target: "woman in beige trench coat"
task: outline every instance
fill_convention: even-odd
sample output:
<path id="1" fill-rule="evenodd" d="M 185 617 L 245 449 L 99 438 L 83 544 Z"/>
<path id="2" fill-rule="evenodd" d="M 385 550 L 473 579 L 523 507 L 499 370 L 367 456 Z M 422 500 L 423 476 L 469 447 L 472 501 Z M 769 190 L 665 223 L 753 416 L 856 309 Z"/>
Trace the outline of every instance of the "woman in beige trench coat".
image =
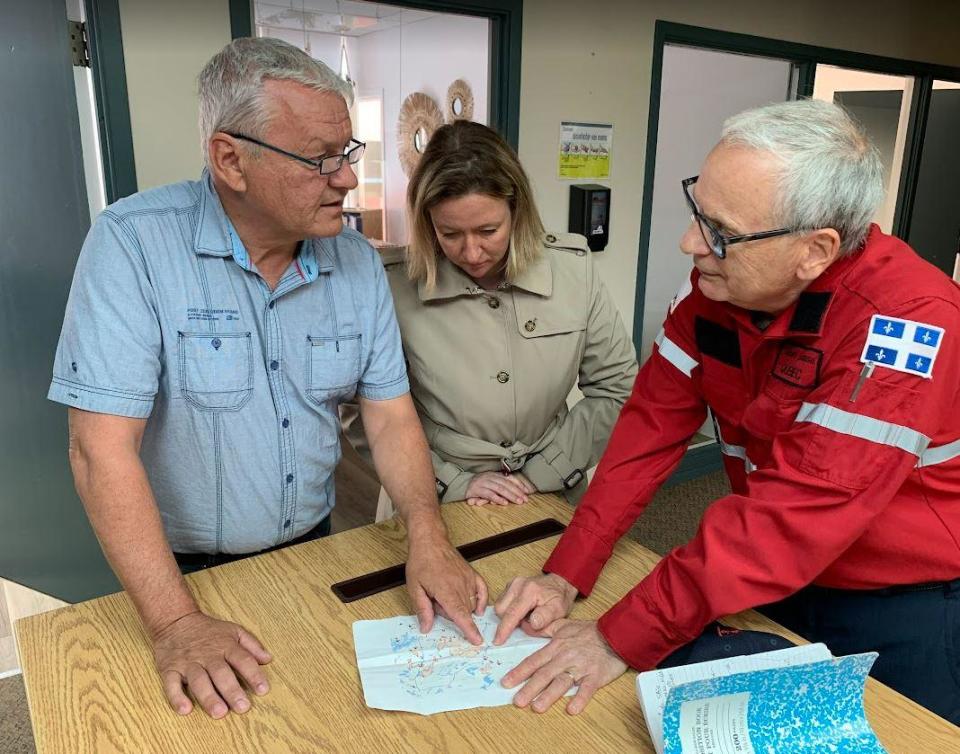
<path id="1" fill-rule="evenodd" d="M 472 504 L 524 502 L 530 492 L 559 492 L 575 503 L 586 488 L 586 471 L 598 462 L 620 410 L 629 395 L 637 369 L 635 351 L 619 315 L 594 266 L 583 236 L 544 232 L 526 176 L 514 152 L 494 130 L 469 121 L 457 121 L 435 131 L 407 187 L 412 241 L 407 253 L 384 258 L 402 336 L 413 397 L 430 445 L 440 501 L 466 500 Z M 583 396 L 568 410 L 567 397 L 576 384 Z M 356 426 L 347 433 L 353 439 L 362 434 Z"/>

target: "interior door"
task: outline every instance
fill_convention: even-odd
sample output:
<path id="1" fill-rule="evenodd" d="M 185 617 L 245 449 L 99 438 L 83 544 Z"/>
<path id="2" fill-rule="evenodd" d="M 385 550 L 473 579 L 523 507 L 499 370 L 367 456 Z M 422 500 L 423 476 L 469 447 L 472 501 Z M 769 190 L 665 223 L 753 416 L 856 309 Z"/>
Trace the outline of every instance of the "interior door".
<path id="1" fill-rule="evenodd" d="M 75 601 L 118 589 L 117 583 L 106 565 L 75 492 L 68 464 L 66 409 L 45 399 L 75 261 L 89 224 L 78 115 L 64 0 L 33 0 L 5 5 L 0 29 L 0 303 L 0 538 L 0 576 L 67 601 Z"/>
<path id="2" fill-rule="evenodd" d="M 960 152 L 957 148 L 957 136 L 960 132 L 960 85 L 952 82 L 934 82 L 923 144 L 917 184 L 907 241 L 919 254 L 949 275 L 953 276 L 960 245 Z"/>

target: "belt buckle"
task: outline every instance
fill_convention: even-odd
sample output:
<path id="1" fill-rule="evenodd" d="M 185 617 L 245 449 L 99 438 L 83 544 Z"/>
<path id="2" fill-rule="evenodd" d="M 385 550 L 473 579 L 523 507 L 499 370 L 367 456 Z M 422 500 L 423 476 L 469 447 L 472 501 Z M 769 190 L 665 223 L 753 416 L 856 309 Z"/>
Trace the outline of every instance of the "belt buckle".
<path id="1" fill-rule="evenodd" d="M 576 469 L 563 480 L 563 485 L 566 490 L 570 490 L 577 486 L 582 481 L 585 475 L 582 469 Z"/>

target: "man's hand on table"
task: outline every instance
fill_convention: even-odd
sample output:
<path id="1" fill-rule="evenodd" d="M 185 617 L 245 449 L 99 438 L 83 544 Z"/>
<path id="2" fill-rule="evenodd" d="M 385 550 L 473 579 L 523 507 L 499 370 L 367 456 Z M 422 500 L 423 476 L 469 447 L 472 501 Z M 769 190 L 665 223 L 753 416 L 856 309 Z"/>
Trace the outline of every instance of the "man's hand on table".
<path id="1" fill-rule="evenodd" d="M 598 630 L 596 621 L 558 619 L 539 633 L 552 639 L 547 645 L 531 655 L 504 676 L 501 684 L 508 689 L 527 681 L 512 699 L 515 705 L 522 708 L 530 705 L 535 712 L 544 712 L 574 686 L 580 686 L 565 710 L 570 714 L 578 714 L 583 710 L 597 690 L 616 679 L 627 669 L 627 665 L 609 646 Z"/>
<path id="2" fill-rule="evenodd" d="M 494 638 L 494 645 L 501 645 L 519 625 L 526 633 L 537 635 L 553 622 L 568 615 L 577 596 L 577 589 L 563 578 L 554 574 L 547 574 L 531 578 L 519 577 L 512 580 L 495 604 L 495 610 L 501 621 Z"/>
<path id="3" fill-rule="evenodd" d="M 426 534 L 414 531 L 410 532 L 408 557 L 406 565 L 406 584 L 418 619 L 421 632 L 427 632 L 432 628 L 436 611 L 451 620 L 461 631 L 466 639 L 476 646 L 482 643 L 482 637 L 472 618 L 471 612 L 481 615 L 487 607 L 488 589 L 482 577 L 470 566 L 450 543 L 441 529 Z"/>
<path id="4" fill-rule="evenodd" d="M 259 696 L 270 691 L 267 678 L 260 666 L 269 663 L 272 658 L 256 637 L 237 624 L 217 619 L 198 611 L 183 616 L 163 628 L 151 633 L 156 663 L 169 704 L 178 714 L 187 715 L 194 706 L 184 690 L 184 685 L 205 711 L 215 719 L 223 718 L 229 710 L 241 713 L 250 709 L 250 701 L 240 683 L 240 679 Z"/>

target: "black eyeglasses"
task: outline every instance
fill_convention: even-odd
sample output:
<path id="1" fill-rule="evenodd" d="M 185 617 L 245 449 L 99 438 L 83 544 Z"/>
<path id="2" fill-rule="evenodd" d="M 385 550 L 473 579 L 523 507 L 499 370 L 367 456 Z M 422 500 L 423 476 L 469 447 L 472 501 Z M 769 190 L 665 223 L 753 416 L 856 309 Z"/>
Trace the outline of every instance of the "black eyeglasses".
<path id="1" fill-rule="evenodd" d="M 355 139 L 351 139 L 347 149 L 342 154 L 324 155 L 312 158 L 305 157 L 288 151 L 252 137 L 239 133 L 223 131 L 228 135 L 234 138 L 249 142 L 265 148 L 305 164 L 316 170 L 322 175 L 328 175 L 336 172 L 341 168 L 344 161 L 352 165 L 357 163 L 362 158 L 366 144 Z"/>
<path id="2" fill-rule="evenodd" d="M 682 180 L 682 187 L 686 201 L 692 214 L 692 219 L 696 221 L 706 244 L 718 258 L 725 259 L 728 245 L 792 234 L 799 231 L 795 229 L 783 228 L 742 235 L 726 235 L 720 232 L 714 224 L 701 213 L 690 192 L 690 186 L 697 182 L 699 175 Z"/>

